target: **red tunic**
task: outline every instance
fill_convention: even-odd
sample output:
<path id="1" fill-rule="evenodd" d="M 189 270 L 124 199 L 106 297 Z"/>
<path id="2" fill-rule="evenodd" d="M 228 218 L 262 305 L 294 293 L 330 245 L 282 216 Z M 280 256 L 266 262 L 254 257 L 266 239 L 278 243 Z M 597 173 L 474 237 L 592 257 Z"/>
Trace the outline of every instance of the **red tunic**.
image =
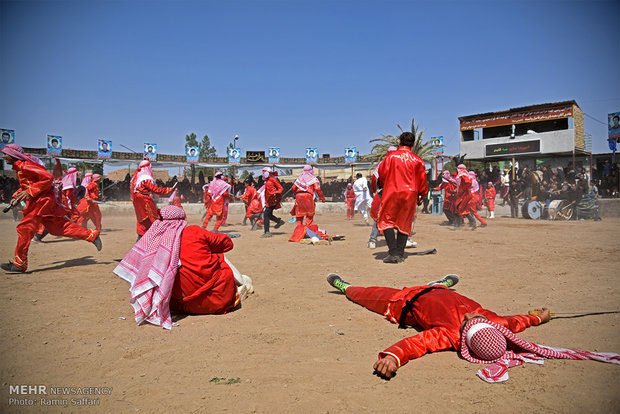
<path id="1" fill-rule="evenodd" d="M 435 189 L 439 190 L 443 189 L 445 193 L 445 198 L 443 202 L 443 209 L 453 212 L 454 210 L 456 200 L 457 186 L 455 183 L 451 182 L 442 181 L 441 185 Z"/>
<path id="2" fill-rule="evenodd" d="M 140 183 L 134 194 L 133 203 L 136 216 L 138 222 L 141 222 L 147 219 L 154 221 L 159 218 L 159 212 L 150 194 L 152 193 L 160 195 L 169 195 L 171 191 L 171 188 L 164 188 L 156 186 L 154 182 L 150 180 L 145 180 Z"/>
<path id="3" fill-rule="evenodd" d="M 221 217 L 224 213 L 224 206 L 226 202 L 230 196 L 226 190 L 217 200 L 213 201 L 212 198 L 207 211 L 207 216 L 216 216 Z"/>
<path id="4" fill-rule="evenodd" d="M 251 217 L 252 213 L 250 211 L 250 206 L 253 200 L 258 197 L 258 194 L 256 189 L 251 185 L 246 187 L 245 193 L 240 197 L 244 202 L 246 208 L 246 212 L 245 217 Z"/>
<path id="5" fill-rule="evenodd" d="M 379 165 L 379 179 L 382 185 L 381 204 L 377 225 L 378 229 L 382 231 L 389 228 L 396 228 L 400 233 L 410 234 L 413 221 L 415 214 L 418 197 L 424 197 L 428 191 L 424 161 L 411 151 L 409 147 L 403 146 L 394 151 L 390 152 Z"/>
<path id="6" fill-rule="evenodd" d="M 180 259 L 181 265 L 176 276 L 172 292 L 170 304 L 171 310 L 192 314 L 224 314 L 238 304 L 239 300 L 235 281 L 232 270 L 224 260 L 224 252 L 230 251 L 233 247 L 233 243 L 229 236 L 221 233 L 214 233 L 203 229 L 195 225 L 185 227 L 181 237 Z"/>
<path id="7" fill-rule="evenodd" d="M 265 202 L 267 207 L 274 207 L 274 209 L 278 209 L 281 207 L 280 200 L 283 192 L 283 188 L 278 179 L 272 176 L 269 176 L 265 183 Z"/>
<path id="8" fill-rule="evenodd" d="M 496 195 L 496 191 L 494 187 L 495 186 L 489 186 L 485 191 L 485 198 L 488 210 L 490 211 L 494 211 L 494 207 Z"/>
<path id="9" fill-rule="evenodd" d="M 69 188 L 67 189 L 63 189 L 62 192 L 62 199 L 64 204 L 67 208 L 68 210 L 72 211 L 72 212 L 76 210 L 78 204 L 76 195 L 75 194 L 75 189 L 73 188 Z"/>
<path id="10" fill-rule="evenodd" d="M 66 213 L 64 207 L 58 203 L 53 187 L 53 175 L 47 171 L 44 167 L 36 163 L 29 161 L 17 160 L 13 165 L 12 169 L 15 170 L 20 187 L 13 196 L 14 197 L 22 190 L 26 191 L 31 197 L 26 201 L 26 205 L 22 212 L 24 217 L 28 215 L 63 217 Z"/>
<path id="11" fill-rule="evenodd" d="M 78 210 L 81 216 L 82 215 L 86 214 L 90 209 L 96 207 L 98 210 L 98 205 L 94 202 L 100 200 L 99 193 L 99 186 L 96 182 L 92 182 L 87 185 L 86 192 L 85 196 L 80 201 L 78 205 Z"/>
<path id="12" fill-rule="evenodd" d="M 314 216 L 315 210 L 314 193 L 316 192 L 320 200 L 324 202 L 325 198 L 321 191 L 319 183 L 316 182 L 309 186 L 307 190 L 303 191 L 295 185 L 293 185 L 292 190 L 295 194 L 295 205 L 291 211 L 291 215 L 298 217 Z"/>
<path id="13" fill-rule="evenodd" d="M 516 334 L 531 326 L 542 323 L 539 317 L 532 315 L 500 316 L 493 312 L 484 308 L 476 302 L 447 288 L 440 287 L 421 296 L 417 300 L 410 315 L 406 319 L 407 324 L 421 327 L 424 331 L 414 336 L 403 339 L 379 354 L 380 358 L 389 355 L 396 357 L 400 367 L 412 359 L 420 357 L 429 352 L 433 352 L 452 349 L 458 350 L 460 346 L 460 327 L 466 313 L 472 313 L 482 315 L 492 321 L 509 329 Z M 428 286 L 418 286 L 397 291 L 390 299 L 385 316 L 394 323 L 398 323 L 402 308 L 406 302 Z"/>
<path id="14" fill-rule="evenodd" d="M 468 174 L 464 174 L 459 177 L 460 181 L 457 192 L 457 198 L 456 202 L 458 206 L 458 211 L 459 215 L 463 216 L 477 211 L 476 207 L 477 199 L 471 191 L 472 187 L 472 181 Z"/>

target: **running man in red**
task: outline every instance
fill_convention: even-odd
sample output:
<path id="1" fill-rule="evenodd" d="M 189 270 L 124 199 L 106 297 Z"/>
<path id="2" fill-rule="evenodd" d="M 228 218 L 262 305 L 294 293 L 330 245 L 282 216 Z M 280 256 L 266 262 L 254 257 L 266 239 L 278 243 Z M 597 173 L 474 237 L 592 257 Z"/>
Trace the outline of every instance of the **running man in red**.
<path id="1" fill-rule="evenodd" d="M 295 195 L 295 204 L 290 214 L 296 217 L 297 226 L 289 241 L 294 242 L 298 242 L 303 239 L 306 233 L 306 226 L 312 225 L 315 212 L 315 206 L 314 195 L 317 195 L 321 202 L 325 202 L 325 198 L 320 188 L 319 180 L 314 175 L 312 166 L 306 165 L 294 184 L 292 190 Z M 304 216 L 306 221 L 304 226 Z"/>
<path id="2" fill-rule="evenodd" d="M 101 230 L 102 226 L 101 222 L 102 218 L 101 212 L 97 203 L 100 199 L 99 194 L 99 183 L 101 179 L 101 175 L 97 174 L 92 174 L 92 181 L 86 186 L 86 194 L 80 201 L 78 205 L 79 218 L 76 224 L 79 224 L 86 228 L 88 220 L 91 220 L 95 226 L 96 230 Z"/>
<path id="3" fill-rule="evenodd" d="M 455 213 L 456 196 L 457 190 L 457 185 L 456 181 L 452 177 L 450 171 L 446 170 L 442 174 L 442 183 L 434 190 L 444 190 L 444 194 L 443 209 L 445 215 L 448 220 L 447 225 L 455 225 L 457 222 L 457 216 Z"/>
<path id="4" fill-rule="evenodd" d="M 62 186 L 62 200 L 68 211 L 68 216 L 72 221 L 76 222 L 79 218 L 77 195 L 76 183 L 78 171 L 76 167 L 71 167 L 66 171 L 66 175 L 62 178 L 61 182 Z"/>
<path id="5" fill-rule="evenodd" d="M 252 214 L 250 211 L 250 206 L 253 200 L 258 196 L 257 191 L 253 184 L 254 184 L 252 178 L 248 178 L 245 182 L 245 190 L 244 194 L 239 197 L 244 203 L 245 209 L 245 215 L 243 220 L 242 225 L 247 225 L 247 219 L 249 218 L 251 219 Z"/>
<path id="6" fill-rule="evenodd" d="M 417 205 L 421 204 L 428 191 L 424 161 L 410 150 L 415 143 L 415 135 L 410 132 L 404 132 L 399 136 L 400 146 L 396 151 L 389 152 L 379 165 L 377 186 L 382 187 L 381 206 L 377 222 L 377 229 L 383 232 L 389 249 L 388 256 L 384 259 L 384 263 L 398 263 L 403 261 L 405 257 L 404 252 L 411 231 Z"/>
<path id="7" fill-rule="evenodd" d="M 472 363 L 497 363 L 478 372 L 478 376 L 488 382 L 500 382 L 508 379 L 507 368 L 541 358 L 592 359 L 620 364 L 620 355 L 615 354 L 591 353 L 585 351 L 565 350 L 551 354 L 529 342 L 517 339 L 515 334 L 529 327 L 548 322 L 552 318 L 548 308 L 537 309 L 528 315 L 502 316 L 484 308 L 478 303 L 449 289 L 459 281 L 458 275 L 448 275 L 442 279 L 426 285 L 400 289 L 385 287 L 354 287 L 335 274 L 329 274 L 328 283 L 346 295 L 348 299 L 372 311 L 383 315 L 401 328 L 412 326 L 423 328 L 419 334 L 403 339 L 381 352 L 373 367 L 377 375 L 386 379 L 391 378 L 402 365 L 427 353 L 453 349 L 461 352 L 464 358 Z M 507 340 L 519 345 L 514 352 L 507 350 Z M 480 322 L 484 323 L 484 328 L 491 330 L 475 335 L 483 326 L 473 327 Z M 526 349 L 529 354 L 519 354 L 521 349 Z"/>
<path id="8" fill-rule="evenodd" d="M 496 195 L 496 191 L 494 186 L 492 182 L 488 182 L 487 189 L 486 187 L 485 194 L 485 203 L 487 207 L 488 212 L 487 217 L 490 218 L 495 218 L 494 213 L 495 201 Z"/>
<path id="9" fill-rule="evenodd" d="M 459 217 L 467 218 L 472 229 L 476 229 L 476 217 L 482 223 L 481 227 L 486 227 L 486 221 L 479 216 L 477 212 L 477 199 L 474 194 L 473 189 L 473 181 L 464 164 L 460 164 L 457 168 L 458 169 L 457 182 L 458 187 L 457 192 L 457 205 Z M 456 225 L 460 227 L 460 223 Z"/>
<path id="10" fill-rule="evenodd" d="M 222 172 L 217 172 L 213 180 L 209 185 L 208 190 L 210 202 L 205 219 L 203 223 L 202 227 L 206 229 L 212 217 L 216 216 L 216 221 L 214 225 L 214 230 L 216 233 L 225 220 L 225 205 L 230 196 L 229 192 L 230 186 L 226 181 L 222 179 Z"/>
<path id="11" fill-rule="evenodd" d="M 264 216 L 264 234 L 260 237 L 271 237 L 270 228 L 270 221 L 276 222 L 275 228 L 278 228 L 285 224 L 284 220 L 273 215 L 274 210 L 281 208 L 280 202 L 282 197 L 283 188 L 277 177 L 277 171 L 271 171 L 268 166 L 263 169 L 263 178 L 265 181 L 265 186 L 264 197 L 265 201 Z"/>
<path id="12" fill-rule="evenodd" d="M 22 148 L 16 144 L 8 144 L 2 150 L 4 159 L 16 172 L 20 187 L 14 194 L 11 204 L 26 202 L 22 219 L 16 228 L 18 236 L 14 262 L 3 263 L 0 267 L 4 270 L 14 272 L 26 272 L 28 265 L 27 257 L 29 246 L 34 235 L 41 223 L 53 235 L 85 240 L 94 244 L 99 251 L 103 247 L 97 230 L 87 230 L 65 218 L 66 210 L 58 201 L 52 186 L 54 180 L 52 174 L 48 172 L 38 158 L 25 154 Z"/>
<path id="13" fill-rule="evenodd" d="M 135 319 L 139 324 L 146 321 L 170 330 L 172 326 L 170 310 L 188 314 L 223 314 L 228 312 L 239 304 L 241 294 L 253 293 L 251 278 L 241 274 L 225 259 L 224 253 L 233 249 L 233 243 L 229 236 L 205 230 L 195 225 L 188 226 L 185 213 L 181 208 L 170 205 L 161 209 L 161 219 L 157 220 L 124 258 L 114 271 L 117 275 L 131 284 L 131 303 L 134 308 Z"/>
<path id="14" fill-rule="evenodd" d="M 130 195 L 133 203 L 137 221 L 137 231 L 138 239 L 140 239 L 150 227 L 154 221 L 159 218 L 159 212 L 150 193 L 161 195 L 169 195 L 173 188 L 159 187 L 155 184 L 150 161 L 144 160 L 139 165 L 138 169 L 135 171 L 130 184 Z"/>

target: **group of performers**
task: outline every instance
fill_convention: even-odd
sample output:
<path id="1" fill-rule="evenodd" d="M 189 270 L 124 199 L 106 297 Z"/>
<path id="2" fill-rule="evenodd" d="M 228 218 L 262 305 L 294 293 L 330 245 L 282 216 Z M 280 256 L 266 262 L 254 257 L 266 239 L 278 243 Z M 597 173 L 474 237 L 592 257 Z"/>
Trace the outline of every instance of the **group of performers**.
<path id="1" fill-rule="evenodd" d="M 247 294 L 253 292 L 252 280 L 237 270 L 223 255 L 234 247 L 230 236 L 217 231 L 226 219 L 231 186 L 219 172 L 205 188 L 205 205 L 208 213 L 202 226 L 189 225 L 174 188 L 158 187 L 155 183 L 149 161 L 143 161 L 133 175 L 130 186 L 136 215 L 138 241 L 113 271 L 130 284 L 131 302 L 136 323 L 148 322 L 170 330 L 173 325 L 170 311 L 191 314 L 223 314 L 235 309 Z M 420 334 L 403 339 L 381 352 L 373 367 L 377 375 L 390 379 L 402 365 L 429 352 L 456 349 L 469 362 L 493 364 L 478 372 L 478 376 L 489 382 L 506 381 L 510 367 L 547 358 L 590 359 L 620 364 L 620 355 L 541 346 L 520 339 L 514 335 L 528 327 L 548 322 L 552 317 L 548 308 L 537 309 L 535 315 L 500 316 L 450 289 L 459 281 L 458 276 L 450 275 L 426 285 L 401 289 L 353 286 L 331 273 L 327 281 L 350 300 L 384 316 L 401 327 L 415 325 L 423 328 Z M 26 272 L 28 247 L 39 226 L 43 225 L 51 234 L 90 241 L 101 251 L 101 216 L 97 206 L 99 177 L 95 174 L 86 183 L 86 195 L 79 203 L 75 197 L 77 171 L 69 169 L 62 179 L 62 186 L 55 187 L 54 178 L 36 157 L 26 154 L 19 145 L 9 144 L 2 150 L 4 159 L 16 172 L 21 187 L 14 195 L 12 204 L 24 202 L 23 218 L 17 226 L 18 241 L 14 261 L 1 265 L 2 269 L 12 272 Z M 411 232 L 416 209 L 428 192 L 423 161 L 410 148 L 416 143 L 414 134 L 407 132 L 400 135 L 400 146 L 390 150 L 373 175 L 370 188 L 358 178 L 348 189 L 360 192 L 369 214 L 376 220 L 376 229 L 384 233 L 389 249 L 386 263 L 400 263 L 404 258 L 404 248 Z M 254 227 L 263 216 L 264 236 L 269 234 L 269 221 L 275 221 L 278 228 L 285 222 L 272 214 L 279 207 L 283 192 L 276 173 L 267 167 L 263 172 L 264 186 L 256 190 L 251 180 L 246 181 L 246 192 L 240 197 L 246 205 L 245 224 L 249 218 Z M 314 222 L 315 198 L 325 200 L 312 168 L 307 166 L 291 188 L 297 198 L 291 213 L 296 219 L 297 225 L 290 241 L 297 241 L 318 228 Z M 449 211 L 462 217 L 474 216 L 473 179 L 462 164 L 456 178 L 444 173 L 442 185 L 447 194 L 456 196 Z M 170 195 L 169 205 L 158 210 L 150 194 Z M 82 223 L 91 218 L 97 228 L 89 231 L 69 218 Z M 205 229 L 214 215 L 216 219 L 213 233 Z"/>

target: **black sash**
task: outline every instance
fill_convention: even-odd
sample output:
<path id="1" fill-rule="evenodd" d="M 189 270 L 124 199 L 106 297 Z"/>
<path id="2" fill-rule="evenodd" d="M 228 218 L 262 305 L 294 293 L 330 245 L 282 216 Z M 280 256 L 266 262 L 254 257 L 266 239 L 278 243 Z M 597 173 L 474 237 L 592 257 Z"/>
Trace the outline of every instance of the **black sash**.
<path id="1" fill-rule="evenodd" d="M 443 287 L 437 286 L 430 286 L 417 293 L 413 298 L 406 302 L 401 311 L 401 314 L 399 320 L 399 324 L 398 329 L 405 329 L 406 327 L 405 320 L 408 314 L 412 312 L 413 307 L 416 301 L 423 295 L 434 289 L 444 288 Z"/>

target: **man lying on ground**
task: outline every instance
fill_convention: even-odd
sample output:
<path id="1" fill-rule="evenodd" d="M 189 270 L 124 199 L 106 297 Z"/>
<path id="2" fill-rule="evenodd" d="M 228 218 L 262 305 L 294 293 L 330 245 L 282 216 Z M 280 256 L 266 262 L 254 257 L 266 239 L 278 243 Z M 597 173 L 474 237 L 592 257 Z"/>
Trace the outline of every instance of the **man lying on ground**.
<path id="1" fill-rule="evenodd" d="M 370 310 L 384 315 L 387 319 L 405 329 L 406 325 L 422 327 L 423 331 L 416 335 L 403 339 L 380 353 L 373 367 L 377 375 L 386 379 L 392 378 L 402 365 L 427 353 L 452 349 L 458 350 L 466 360 L 476 363 L 495 363 L 478 372 L 478 376 L 488 382 L 502 382 L 508 379 L 508 368 L 528 362 L 542 363 L 543 358 L 590 359 L 620 364 L 620 355 L 608 353 L 595 353 L 537 345 L 517 338 L 514 334 L 532 326 L 548 322 L 552 318 L 548 308 L 537 309 L 537 315 L 500 316 L 472 300 L 449 289 L 459 281 L 458 275 L 448 275 L 440 280 L 421 286 L 399 289 L 384 287 L 358 287 L 350 285 L 334 273 L 327 276 L 328 283 L 346 295 L 348 299 Z"/>

